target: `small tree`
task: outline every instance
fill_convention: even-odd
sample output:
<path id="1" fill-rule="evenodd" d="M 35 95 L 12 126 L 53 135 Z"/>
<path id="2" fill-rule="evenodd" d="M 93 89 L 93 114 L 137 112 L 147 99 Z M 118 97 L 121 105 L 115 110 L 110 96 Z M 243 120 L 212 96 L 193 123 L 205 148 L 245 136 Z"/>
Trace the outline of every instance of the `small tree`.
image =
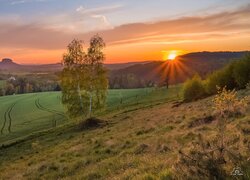
<path id="1" fill-rule="evenodd" d="M 185 101 L 191 101 L 199 99 L 205 96 L 206 94 L 204 86 L 202 81 L 200 77 L 201 76 L 196 75 L 191 79 L 186 81 L 183 88 L 183 96 Z"/>
<path id="2" fill-rule="evenodd" d="M 13 95 L 15 92 L 15 88 L 12 83 L 7 83 L 5 89 L 5 95 Z"/>
<path id="3" fill-rule="evenodd" d="M 62 94 L 62 102 L 66 105 L 68 112 L 71 117 L 86 116 L 92 116 L 93 110 L 97 110 L 104 106 L 106 98 L 106 94 L 108 85 L 107 75 L 105 70 L 103 66 L 104 55 L 102 51 L 105 46 L 103 39 L 100 36 L 96 35 L 91 38 L 89 48 L 86 54 L 83 50 L 82 41 L 77 40 L 73 40 L 68 46 L 68 51 L 63 57 L 63 62 L 64 68 L 62 72 L 61 78 Z"/>
<path id="4" fill-rule="evenodd" d="M 225 179 L 232 172 L 233 168 L 239 167 L 246 168 L 243 166 L 247 166 L 246 160 L 249 155 L 247 148 L 243 146 L 242 140 L 239 132 L 231 134 L 228 132 L 227 125 L 232 117 L 235 117 L 236 115 L 243 114 L 247 107 L 246 98 L 238 99 L 235 91 L 226 90 L 226 88 L 220 89 L 219 87 L 218 92 L 213 101 L 214 103 L 214 114 L 217 118 L 217 132 L 216 136 L 213 140 L 209 140 L 205 139 L 202 135 L 199 135 L 198 142 L 193 144 L 193 146 L 191 146 L 191 150 L 187 153 L 180 151 L 180 155 L 179 162 L 176 164 L 175 169 L 179 178 L 183 178 L 204 179 Z M 245 177 L 249 177 L 249 174 L 245 174 Z"/>

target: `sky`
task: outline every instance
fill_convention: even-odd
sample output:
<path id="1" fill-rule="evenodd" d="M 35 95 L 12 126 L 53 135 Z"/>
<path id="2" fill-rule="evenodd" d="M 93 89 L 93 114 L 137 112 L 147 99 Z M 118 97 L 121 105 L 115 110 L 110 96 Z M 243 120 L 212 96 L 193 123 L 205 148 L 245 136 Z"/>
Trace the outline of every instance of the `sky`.
<path id="1" fill-rule="evenodd" d="M 233 51 L 250 50 L 250 0 L 244 0 L 135 0 L 65 0 L 0 0 L 0 59 L 8 57 L 19 63 L 26 64 L 35 64 L 54 63 L 61 62 L 63 53 L 65 53 L 67 46 L 74 38 L 79 39 L 84 41 L 84 47 L 87 48 L 90 37 L 98 33 L 105 40 L 106 44 L 105 52 L 106 56 L 105 63 L 116 63 L 136 61 L 161 60 L 170 52 L 177 52 L 177 54 L 200 51 Z"/>

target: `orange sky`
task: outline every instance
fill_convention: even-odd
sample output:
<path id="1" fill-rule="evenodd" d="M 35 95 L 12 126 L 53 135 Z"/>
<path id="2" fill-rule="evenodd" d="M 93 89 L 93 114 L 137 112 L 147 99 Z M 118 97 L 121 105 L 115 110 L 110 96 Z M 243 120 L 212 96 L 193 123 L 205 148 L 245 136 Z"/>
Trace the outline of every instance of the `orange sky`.
<path id="1" fill-rule="evenodd" d="M 39 64 L 60 62 L 62 58 L 62 54 L 66 51 L 67 44 L 74 38 L 85 40 L 85 48 L 87 47 L 90 37 L 97 33 L 103 37 L 107 46 L 105 50 L 106 58 L 105 63 L 117 63 L 133 61 L 158 60 L 164 59 L 165 52 L 173 50 L 177 50 L 179 54 L 200 51 L 233 51 L 250 50 L 250 5 L 232 10 L 196 16 L 181 17 L 173 19 L 166 19 L 140 23 L 130 23 L 104 29 L 84 33 L 63 31 L 39 24 L 31 24 L 27 25 L 16 23 L 0 21 L 0 26 L 5 28 L 0 31 L 0 58 L 8 57 L 19 63 Z"/>

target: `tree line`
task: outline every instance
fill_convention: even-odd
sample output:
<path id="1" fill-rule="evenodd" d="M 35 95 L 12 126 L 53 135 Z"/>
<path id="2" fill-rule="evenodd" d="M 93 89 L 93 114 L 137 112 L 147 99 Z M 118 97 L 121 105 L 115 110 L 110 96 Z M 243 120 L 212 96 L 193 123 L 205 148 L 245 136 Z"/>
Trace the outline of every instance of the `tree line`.
<path id="1" fill-rule="evenodd" d="M 218 87 L 223 88 L 225 87 L 227 90 L 231 90 L 235 89 L 237 90 L 247 88 L 250 84 L 250 54 L 246 54 L 245 56 L 237 61 L 234 61 L 227 65 L 223 68 L 210 74 L 205 80 L 202 80 L 200 76 L 196 74 L 193 78 L 186 81 L 183 88 L 183 92 L 184 100 L 186 101 L 190 101 L 195 100 L 212 95 L 217 93 L 218 89 Z"/>
<path id="2" fill-rule="evenodd" d="M 0 88 L 0 96 L 17 94 L 21 94 L 38 92 L 55 91 L 60 91 L 61 89 L 61 88 L 58 81 L 57 80 L 35 79 L 32 78 L 32 79 L 25 77 L 12 77 L 10 78 L 4 82 Z"/>

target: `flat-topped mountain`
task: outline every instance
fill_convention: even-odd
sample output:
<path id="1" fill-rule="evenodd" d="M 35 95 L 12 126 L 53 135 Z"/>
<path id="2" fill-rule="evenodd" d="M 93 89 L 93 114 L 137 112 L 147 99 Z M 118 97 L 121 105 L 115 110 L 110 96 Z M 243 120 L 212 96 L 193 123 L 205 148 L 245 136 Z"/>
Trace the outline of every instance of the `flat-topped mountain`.
<path id="1" fill-rule="evenodd" d="M 20 66 L 20 65 L 14 62 L 13 61 L 13 60 L 8 58 L 4 58 L 0 63 L 0 69 L 8 69 L 19 68 Z"/>

